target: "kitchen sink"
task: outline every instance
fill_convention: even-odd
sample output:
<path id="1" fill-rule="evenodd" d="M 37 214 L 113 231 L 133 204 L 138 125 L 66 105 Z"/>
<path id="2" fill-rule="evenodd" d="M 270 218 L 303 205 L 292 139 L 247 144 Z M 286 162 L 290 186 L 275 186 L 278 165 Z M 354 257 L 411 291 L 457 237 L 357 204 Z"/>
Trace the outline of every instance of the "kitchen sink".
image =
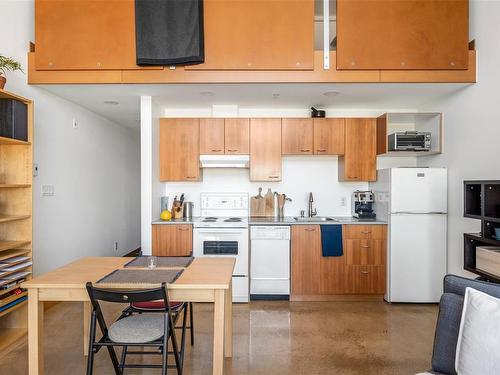
<path id="1" fill-rule="evenodd" d="M 320 222 L 335 221 L 333 222 L 339 221 L 335 219 L 330 217 L 323 217 L 317 216 L 315 217 L 294 217 L 294 220 L 297 222 Z"/>

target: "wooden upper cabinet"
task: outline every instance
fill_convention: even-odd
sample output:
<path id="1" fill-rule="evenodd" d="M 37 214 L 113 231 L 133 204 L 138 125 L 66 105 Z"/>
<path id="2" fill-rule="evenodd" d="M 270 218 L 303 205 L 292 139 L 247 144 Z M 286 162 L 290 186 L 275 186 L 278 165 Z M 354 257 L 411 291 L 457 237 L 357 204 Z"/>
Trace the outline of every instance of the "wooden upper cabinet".
<path id="1" fill-rule="evenodd" d="M 202 69 L 209 70 L 243 69 L 248 70 L 312 70 L 314 66 L 314 0 L 296 0 L 292 1 L 272 0 L 204 0 L 205 55 L 205 63 L 198 65 L 187 66 L 188 70 Z"/>
<path id="2" fill-rule="evenodd" d="M 339 181 L 376 181 L 376 119 L 372 118 L 349 118 L 345 120 L 345 149 L 344 156 L 339 157 Z"/>
<path id="3" fill-rule="evenodd" d="M 345 124 L 345 119 L 341 118 L 314 118 L 314 154 L 323 155 L 344 155 Z"/>
<path id="4" fill-rule="evenodd" d="M 225 118 L 225 154 L 249 154 L 249 119 L 245 118 Z"/>
<path id="5" fill-rule="evenodd" d="M 199 119 L 191 118 L 170 119 L 165 118 L 160 120 L 159 136 L 160 138 L 159 150 L 160 158 L 160 181 L 196 181 L 200 179 L 199 153 Z"/>
<path id="6" fill-rule="evenodd" d="M 406 0 L 402 1 L 386 0 L 337 0 L 337 68 L 350 70 L 357 69 L 401 69 L 414 70 L 437 69 L 468 69 L 468 0 Z"/>
<path id="7" fill-rule="evenodd" d="M 271 119 L 250 119 L 250 180 L 255 181 L 280 181 L 282 177 L 281 142 L 281 118 L 275 118 Z"/>
<path id="8" fill-rule="evenodd" d="M 313 126 L 312 119 L 308 118 L 282 118 L 282 155 L 313 154 Z"/>
<path id="9" fill-rule="evenodd" d="M 224 141 L 225 137 L 224 123 L 224 119 L 212 118 L 208 118 L 206 119 L 200 119 L 200 153 L 204 155 L 211 154 L 224 154 L 225 149 L 225 145 Z"/>
<path id="10" fill-rule="evenodd" d="M 118 69 L 141 69 L 136 64 L 135 35 L 135 19 L 134 0 L 35 0 L 35 7 L 36 70 L 85 70 Z"/>
<path id="11" fill-rule="evenodd" d="M 192 233 L 192 225 L 186 224 L 158 224 L 152 226 L 152 253 L 156 256 L 191 256 L 193 248 Z"/>

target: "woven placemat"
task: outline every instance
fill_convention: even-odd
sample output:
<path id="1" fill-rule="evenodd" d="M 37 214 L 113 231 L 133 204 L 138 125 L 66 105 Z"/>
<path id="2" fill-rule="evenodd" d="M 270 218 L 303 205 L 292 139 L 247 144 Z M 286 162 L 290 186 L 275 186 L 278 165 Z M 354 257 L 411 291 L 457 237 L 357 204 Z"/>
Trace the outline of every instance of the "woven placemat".
<path id="1" fill-rule="evenodd" d="M 149 285 L 165 283 L 172 283 L 182 274 L 183 270 L 156 269 L 152 270 L 146 269 L 117 269 L 99 280 L 96 284 L 145 284 Z"/>
<path id="2" fill-rule="evenodd" d="M 194 257 L 174 257 L 169 256 L 165 257 L 156 257 L 156 267 L 161 268 L 161 267 L 165 268 L 180 267 L 184 268 L 189 266 L 193 262 Z M 127 268 L 148 268 L 148 256 L 139 256 L 127 263 L 124 267 Z"/>

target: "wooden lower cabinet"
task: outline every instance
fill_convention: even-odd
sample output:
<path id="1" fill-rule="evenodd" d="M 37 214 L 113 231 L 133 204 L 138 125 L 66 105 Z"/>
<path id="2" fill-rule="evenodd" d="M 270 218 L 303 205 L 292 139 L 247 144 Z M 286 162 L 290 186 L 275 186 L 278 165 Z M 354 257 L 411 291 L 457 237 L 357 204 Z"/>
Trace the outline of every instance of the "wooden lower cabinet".
<path id="1" fill-rule="evenodd" d="M 152 226 L 152 254 L 156 256 L 191 256 L 193 248 L 192 231 L 192 225 L 188 224 L 158 224 Z"/>
<path id="2" fill-rule="evenodd" d="M 321 230 L 319 225 L 292 225 L 291 234 L 291 300 L 326 300 L 330 298 L 352 295 L 355 300 L 356 295 L 381 295 L 385 293 L 386 283 L 386 225 L 343 225 L 343 240 L 344 254 L 340 257 L 322 257 Z"/>

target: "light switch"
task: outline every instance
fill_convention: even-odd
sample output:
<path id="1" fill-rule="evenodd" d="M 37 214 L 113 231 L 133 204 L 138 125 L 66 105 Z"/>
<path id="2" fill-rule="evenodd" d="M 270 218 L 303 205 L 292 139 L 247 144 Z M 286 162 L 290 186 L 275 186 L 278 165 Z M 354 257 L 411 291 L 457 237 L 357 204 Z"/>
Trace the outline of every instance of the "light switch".
<path id="1" fill-rule="evenodd" d="M 55 196 L 54 185 L 42 185 L 42 196 Z"/>

